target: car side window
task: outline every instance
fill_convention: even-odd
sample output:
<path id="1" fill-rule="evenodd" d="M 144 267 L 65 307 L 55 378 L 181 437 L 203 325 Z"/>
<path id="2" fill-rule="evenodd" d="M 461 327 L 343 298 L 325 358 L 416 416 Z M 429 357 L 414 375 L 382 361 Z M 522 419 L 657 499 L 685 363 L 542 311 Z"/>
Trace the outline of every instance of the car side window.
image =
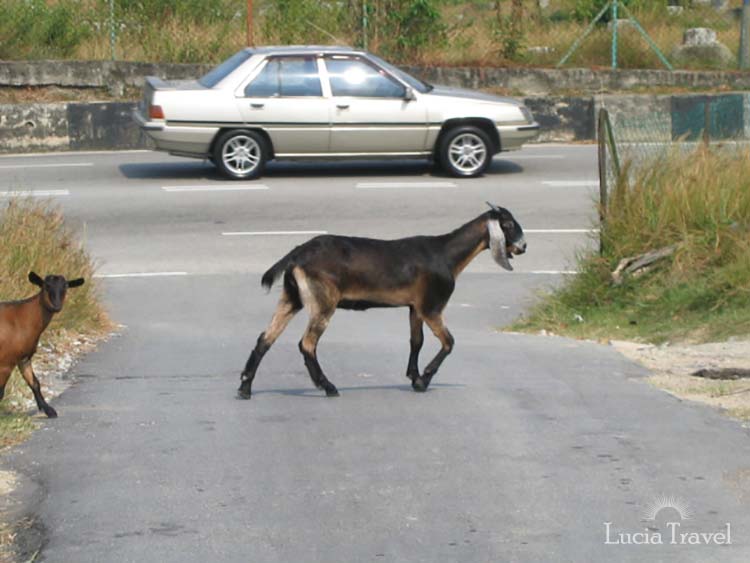
<path id="1" fill-rule="evenodd" d="M 322 90 L 315 57 L 279 57 L 270 60 L 259 74 L 245 89 L 245 97 L 285 97 L 322 96 Z"/>
<path id="2" fill-rule="evenodd" d="M 352 58 L 327 58 L 326 62 L 332 93 L 335 96 L 378 97 L 376 98 L 402 98 L 406 95 L 404 86 L 390 78 L 385 72 L 374 67 L 361 60 Z"/>

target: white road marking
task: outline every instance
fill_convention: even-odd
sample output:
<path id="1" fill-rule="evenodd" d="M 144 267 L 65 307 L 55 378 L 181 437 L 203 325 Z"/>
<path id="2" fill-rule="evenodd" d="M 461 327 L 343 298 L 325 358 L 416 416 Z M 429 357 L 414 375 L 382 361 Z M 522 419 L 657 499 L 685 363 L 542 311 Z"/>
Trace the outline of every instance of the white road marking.
<path id="1" fill-rule="evenodd" d="M 508 160 L 534 159 L 562 159 L 565 157 L 562 155 L 555 155 L 557 154 L 549 155 L 514 155 L 502 155 L 497 158 Z"/>
<path id="2" fill-rule="evenodd" d="M 542 181 L 542 184 L 552 187 L 599 187 L 599 180 L 572 180 L 570 181 Z"/>
<path id="3" fill-rule="evenodd" d="M 46 197 L 69 196 L 70 194 L 69 190 L 63 189 L 58 190 L 22 190 L 4 191 L 0 191 L 0 197 Z"/>
<path id="4" fill-rule="evenodd" d="M 529 233 L 534 234 L 583 234 L 598 233 L 600 229 L 523 229 L 524 235 Z"/>
<path id="5" fill-rule="evenodd" d="M 546 149 L 552 147 L 556 148 L 560 147 L 569 148 L 583 148 L 596 149 L 596 142 L 586 143 L 580 143 L 550 142 L 546 142 L 544 143 L 533 143 L 527 144 L 523 146 L 523 150 L 530 149 Z"/>
<path id="6" fill-rule="evenodd" d="M 173 272 L 142 272 L 111 274 L 96 274 L 92 277 L 99 279 L 141 278 L 172 277 L 182 277 L 196 275 L 183 271 L 175 271 Z M 579 273 L 577 271 L 559 270 L 538 270 L 534 271 L 516 271 L 512 273 L 522 275 L 574 275 Z M 449 305 L 453 307 L 474 308 L 474 304 L 462 303 Z M 272 232 L 268 234 L 296 234 L 301 232 Z M 507 306 L 501 306 L 501 308 L 507 309 Z M 319 231 L 314 232 L 319 234 Z"/>
<path id="7" fill-rule="evenodd" d="M 93 155 L 113 155 L 120 154 L 143 153 L 154 152 L 146 149 L 134 149 L 132 150 L 128 150 L 110 151 L 106 150 L 94 151 L 61 151 L 53 152 L 31 153 L 24 153 L 0 155 L 0 159 L 27 158 L 44 157 L 75 157 Z"/>
<path id="8" fill-rule="evenodd" d="M 267 185 L 261 184 L 255 184 L 251 185 L 236 185 L 232 186 L 210 185 L 178 186 L 163 186 L 161 189 L 166 192 L 172 193 L 173 192 L 222 192 L 247 191 L 266 190 L 270 189 Z"/>
<path id="9" fill-rule="evenodd" d="M 516 272 L 520 274 L 545 275 L 575 275 L 580 272 L 568 270 L 534 270 L 536 271 L 520 272 Z"/>
<path id="10" fill-rule="evenodd" d="M 357 189 L 406 189 L 413 188 L 420 189 L 443 188 L 455 188 L 459 186 L 452 182 L 359 182 L 355 185 Z"/>
<path id="11" fill-rule="evenodd" d="M 0 165 L 0 169 L 12 169 L 35 168 L 51 168 L 74 167 L 92 167 L 94 163 L 56 163 L 58 164 L 49 163 L 41 164 L 29 163 L 26 164 Z"/>
<path id="12" fill-rule="evenodd" d="M 327 231 L 312 231 L 258 231 L 236 232 L 221 232 L 222 236 L 263 236 L 286 235 L 314 235 L 327 234 Z"/>
<path id="13" fill-rule="evenodd" d="M 189 276 L 188 272 L 141 272 L 139 273 L 106 274 L 97 274 L 92 277 L 97 278 L 104 279 L 121 278 L 138 278 L 161 277 Z"/>

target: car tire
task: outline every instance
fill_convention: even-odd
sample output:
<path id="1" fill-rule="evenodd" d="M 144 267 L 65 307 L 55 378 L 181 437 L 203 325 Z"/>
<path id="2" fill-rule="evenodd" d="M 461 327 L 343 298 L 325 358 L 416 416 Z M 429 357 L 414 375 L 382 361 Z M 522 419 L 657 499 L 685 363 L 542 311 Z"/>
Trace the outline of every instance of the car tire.
<path id="1" fill-rule="evenodd" d="M 215 144 L 212 160 L 222 174 L 231 180 L 245 180 L 258 178 L 262 173 L 268 159 L 269 151 L 266 139 L 258 132 L 251 130 L 231 130 L 220 135 Z"/>
<path id="2" fill-rule="evenodd" d="M 479 176 L 489 167 L 493 157 L 492 143 L 486 133 L 479 128 L 472 126 L 460 126 L 449 130 L 442 136 L 438 153 L 440 163 L 444 170 L 451 176 L 467 178 Z"/>

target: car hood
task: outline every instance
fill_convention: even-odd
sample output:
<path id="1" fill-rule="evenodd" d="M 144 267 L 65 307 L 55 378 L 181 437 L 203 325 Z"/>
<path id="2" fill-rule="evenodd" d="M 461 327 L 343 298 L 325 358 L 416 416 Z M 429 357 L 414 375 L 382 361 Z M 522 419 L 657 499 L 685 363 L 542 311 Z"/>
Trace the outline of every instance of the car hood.
<path id="1" fill-rule="evenodd" d="M 468 99 L 480 102 L 506 103 L 516 106 L 520 106 L 524 104 L 514 98 L 499 96 L 467 89 L 457 88 L 439 85 L 434 85 L 432 89 L 427 94 L 433 96 L 450 97 Z"/>

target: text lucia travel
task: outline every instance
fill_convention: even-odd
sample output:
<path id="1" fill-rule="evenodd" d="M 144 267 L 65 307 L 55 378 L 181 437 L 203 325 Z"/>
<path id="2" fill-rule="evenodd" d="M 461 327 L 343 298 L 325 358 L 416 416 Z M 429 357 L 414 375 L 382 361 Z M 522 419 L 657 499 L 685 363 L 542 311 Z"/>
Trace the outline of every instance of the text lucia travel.
<path id="1" fill-rule="evenodd" d="M 681 522 L 666 522 L 668 530 L 666 533 L 645 529 L 641 532 L 620 532 L 613 530 L 611 522 L 605 522 L 605 545 L 715 545 L 731 545 L 731 525 L 727 522 L 723 530 L 715 532 L 681 532 Z"/>

